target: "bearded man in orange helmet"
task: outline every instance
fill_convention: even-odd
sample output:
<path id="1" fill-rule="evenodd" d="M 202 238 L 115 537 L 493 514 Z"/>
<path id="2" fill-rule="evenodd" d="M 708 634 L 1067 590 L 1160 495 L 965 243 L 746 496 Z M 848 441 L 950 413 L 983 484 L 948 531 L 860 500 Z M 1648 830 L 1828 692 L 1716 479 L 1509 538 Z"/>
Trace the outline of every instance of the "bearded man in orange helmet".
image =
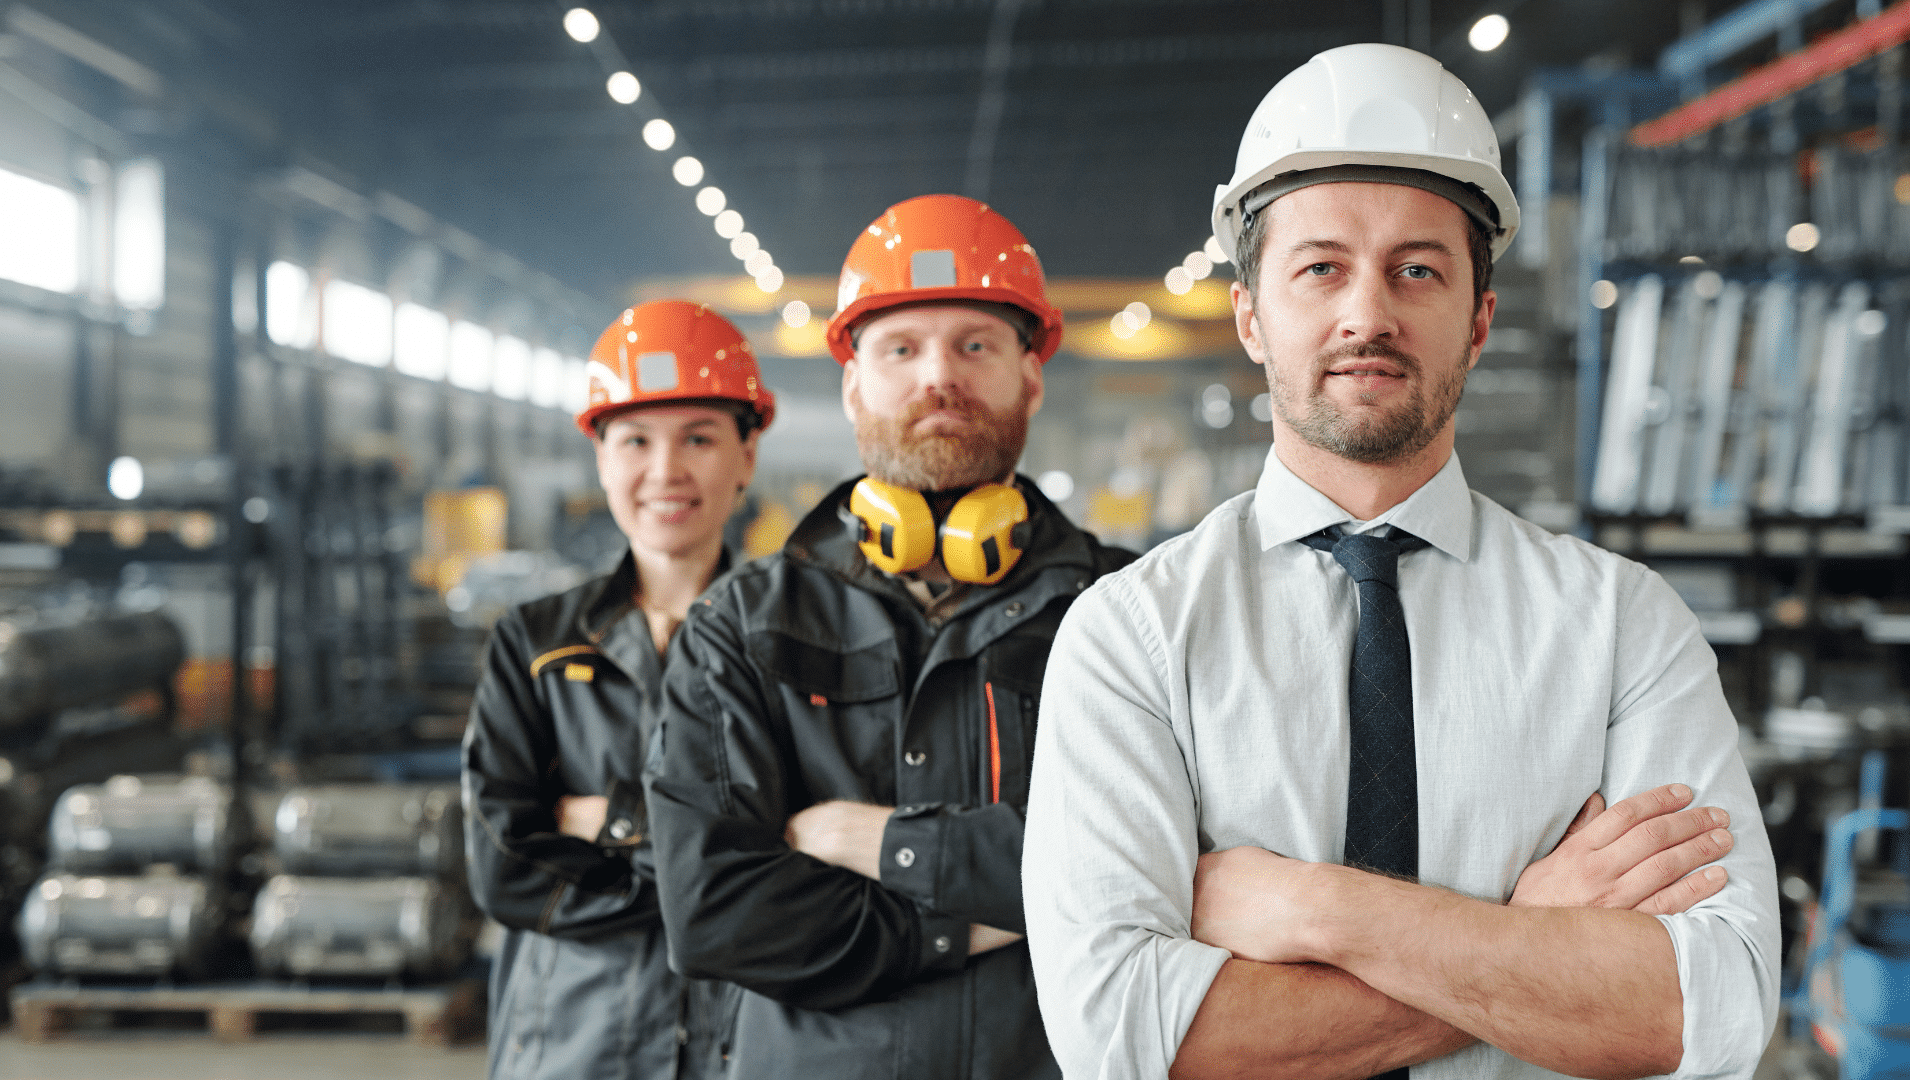
<path id="1" fill-rule="evenodd" d="M 735 989 L 682 979 L 668 969 L 639 775 L 654 722 L 666 646 L 696 596 L 730 563 L 721 534 L 754 471 L 757 439 L 776 412 L 747 341 L 730 322 L 699 304 L 661 300 L 627 310 L 601 335 L 588 363 L 588 406 L 576 421 L 595 446 L 600 482 L 629 549 L 612 574 L 507 612 L 494 630 L 465 740 L 463 777 L 471 888 L 480 907 L 507 928 L 491 985 L 490 1076 L 495 1080 L 676 1080 L 720 1075 Z"/>
<path id="2" fill-rule="evenodd" d="M 993 1078 L 1059 1076 L 1038 1013 L 1024 930 L 1018 863 L 1039 689 L 1052 636 L 1070 602 L 1100 576 L 1132 560 L 1073 526 L 1015 467 L 1043 392 L 1042 365 L 1058 347 L 1062 328 L 1033 249 L 1007 219 L 971 199 L 931 195 L 895 205 L 859 236 L 846 261 L 828 343 L 843 367 L 843 401 L 868 475 L 841 485 L 804 519 L 781 552 L 733 572 L 694 605 L 678 637 L 664 684 L 663 734 L 646 776 L 663 914 L 678 971 L 743 986 L 729 1067 L 735 1078 Z"/>

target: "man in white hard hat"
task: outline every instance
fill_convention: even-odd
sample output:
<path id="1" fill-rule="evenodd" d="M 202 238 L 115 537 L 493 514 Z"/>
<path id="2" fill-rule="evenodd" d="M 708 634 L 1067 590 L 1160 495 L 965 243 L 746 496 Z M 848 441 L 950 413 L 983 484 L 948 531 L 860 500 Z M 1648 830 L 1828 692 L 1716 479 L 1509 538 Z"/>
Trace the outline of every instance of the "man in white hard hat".
<path id="1" fill-rule="evenodd" d="M 1510 243 L 1518 215 L 1488 119 L 1462 83 L 1428 57 L 1392 46 L 1356 45 L 1325 52 L 1278 83 L 1249 122 L 1233 181 L 1218 190 L 1213 223 L 1241 272 L 1232 292 L 1240 341 L 1269 377 L 1275 442 L 1258 487 L 1082 595 L 1063 622 L 1047 670 L 1022 865 L 1029 940 L 1050 1041 L 1068 1077 L 1312 1076 L 1321 1077 L 1750 1076 L 1773 1027 L 1778 1001 L 1778 920 L 1772 857 L 1708 646 L 1691 614 L 1657 575 L 1616 555 L 1531 526 L 1467 488 L 1453 449 L 1453 412 L 1492 321 L 1491 260 Z"/>

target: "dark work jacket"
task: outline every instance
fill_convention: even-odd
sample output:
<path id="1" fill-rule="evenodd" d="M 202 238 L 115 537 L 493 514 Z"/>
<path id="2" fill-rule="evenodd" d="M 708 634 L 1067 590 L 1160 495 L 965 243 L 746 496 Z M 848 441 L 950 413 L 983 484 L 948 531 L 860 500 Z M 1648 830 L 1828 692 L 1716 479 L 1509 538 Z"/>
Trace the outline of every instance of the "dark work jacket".
<path id="1" fill-rule="evenodd" d="M 1066 608 L 1094 579 L 1134 559 L 1076 528 L 1024 478 L 1034 525 L 1030 549 L 999 585 L 972 588 L 946 617 L 931 620 L 901 582 L 870 567 L 836 515 L 851 485 L 833 491 L 799 526 L 782 552 L 732 571 L 698 599 L 673 644 L 646 780 L 659 886 L 673 965 L 685 974 L 743 985 L 729 1068 L 735 1078 L 974 1080 L 1060 1076 L 1043 1031 L 1025 942 L 968 957 L 969 924 L 1024 931 L 1019 861 L 1040 685 L 1053 636 Z M 896 807 L 882 842 L 880 883 L 790 849 L 782 836 L 791 814 L 833 798 Z"/>
<path id="2" fill-rule="evenodd" d="M 648 832 L 638 777 L 654 719 L 662 668 L 645 619 L 633 603 L 634 563 L 628 553 L 614 574 L 516 608 L 500 619 L 492 635 L 463 748 L 463 791 L 470 884 L 478 906 L 508 930 L 494 963 L 490 1003 L 490 1076 L 499 1080 L 657 1080 L 718 1076 L 738 993 L 732 986 L 688 981 L 668 968 L 648 843 L 626 843 Z M 553 807 L 562 795 L 606 795 L 611 805 L 599 843 L 558 834 Z"/>

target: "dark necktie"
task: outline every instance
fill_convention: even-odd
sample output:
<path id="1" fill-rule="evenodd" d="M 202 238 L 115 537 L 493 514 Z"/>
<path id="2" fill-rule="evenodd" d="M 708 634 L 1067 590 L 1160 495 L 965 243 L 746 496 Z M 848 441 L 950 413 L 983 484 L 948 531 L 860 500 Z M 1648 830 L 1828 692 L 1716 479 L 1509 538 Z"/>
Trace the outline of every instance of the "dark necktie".
<path id="1" fill-rule="evenodd" d="M 1425 541 L 1393 528 L 1387 538 L 1371 533 L 1335 535 L 1337 528 L 1304 538 L 1309 547 L 1330 552 L 1358 586 L 1359 617 L 1349 679 L 1350 761 L 1344 864 L 1409 878 L 1417 874 L 1417 791 L 1409 644 L 1398 590 L 1397 565 L 1400 554 L 1428 546 Z"/>
<path id="2" fill-rule="evenodd" d="M 1405 877 L 1418 876 L 1416 767 L 1409 641 L 1398 591 L 1397 566 L 1400 554 L 1429 546 L 1427 542 L 1395 528 L 1385 538 L 1374 534 L 1341 534 L 1338 527 L 1304 538 L 1309 547 L 1330 552 L 1357 585 L 1359 616 L 1349 679 L 1350 753 L 1344 865 Z M 1375 1080 L 1408 1080 L 1409 1070 L 1401 1068 L 1383 1074 Z"/>

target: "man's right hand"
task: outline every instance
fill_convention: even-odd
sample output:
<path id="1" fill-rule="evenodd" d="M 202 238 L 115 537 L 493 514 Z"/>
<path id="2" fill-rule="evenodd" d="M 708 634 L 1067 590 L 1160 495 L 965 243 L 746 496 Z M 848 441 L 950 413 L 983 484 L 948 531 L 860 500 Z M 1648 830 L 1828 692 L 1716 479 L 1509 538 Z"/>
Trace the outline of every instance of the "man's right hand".
<path id="1" fill-rule="evenodd" d="M 1553 852 L 1525 868 L 1508 905 L 1540 907 L 1598 907 L 1635 910 L 1650 915 L 1678 914 L 1723 889 L 1729 873 L 1719 866 L 1692 873 L 1724 856 L 1732 847 L 1728 813 L 1716 807 L 1686 808 L 1694 796 L 1687 786 L 1673 783 L 1642 793 L 1606 808 L 1602 796 L 1594 791 Z"/>

